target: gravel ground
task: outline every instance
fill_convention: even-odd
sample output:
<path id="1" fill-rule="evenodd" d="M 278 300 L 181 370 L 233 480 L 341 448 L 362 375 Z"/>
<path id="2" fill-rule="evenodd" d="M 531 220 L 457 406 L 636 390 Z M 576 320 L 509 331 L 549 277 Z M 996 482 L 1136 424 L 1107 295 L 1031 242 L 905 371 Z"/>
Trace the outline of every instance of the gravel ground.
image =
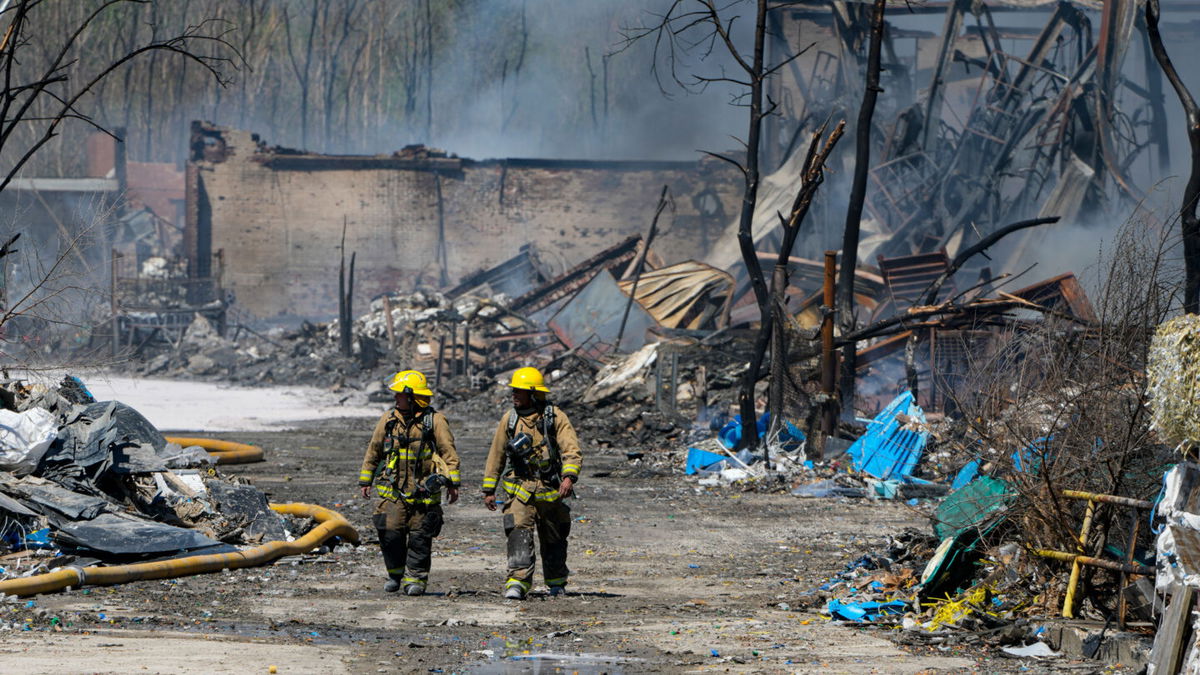
<path id="1" fill-rule="evenodd" d="M 748 672 L 761 673 L 1084 672 L 1101 670 L 1096 664 L 1013 660 L 983 649 L 897 647 L 879 630 L 830 624 L 817 615 L 812 590 L 852 559 L 881 546 L 888 534 L 927 523 L 921 510 L 895 503 L 795 499 L 787 495 L 700 489 L 692 479 L 631 471 L 623 453 L 585 454 L 586 469 L 572 504 L 571 594 L 551 599 L 540 586 L 524 603 L 501 598 L 505 556 L 500 515 L 484 510 L 477 492 L 492 422 L 451 418 L 463 460 L 464 491 L 461 503 L 446 508 L 447 522 L 436 548 L 428 596 L 414 598 L 382 593 L 384 573 L 369 518 L 375 502 L 358 498 L 354 480 L 374 420 L 337 418 L 292 431 L 241 433 L 223 438 L 264 446 L 267 462 L 226 468 L 228 473 L 245 476 L 279 502 L 294 501 L 329 505 L 347 516 L 360 531 L 365 545 L 280 561 L 268 567 L 59 593 L 0 605 L 0 654 L 7 672 L 238 672 L 318 673 L 411 672 L 533 673 Z"/>

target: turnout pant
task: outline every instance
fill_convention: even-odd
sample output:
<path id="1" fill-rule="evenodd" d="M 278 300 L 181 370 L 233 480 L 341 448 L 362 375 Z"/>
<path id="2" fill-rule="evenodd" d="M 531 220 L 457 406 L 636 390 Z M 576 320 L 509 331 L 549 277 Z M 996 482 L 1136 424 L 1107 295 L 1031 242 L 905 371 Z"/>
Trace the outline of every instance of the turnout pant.
<path id="1" fill-rule="evenodd" d="M 548 586 L 563 586 L 568 582 L 567 552 L 571 521 L 569 505 L 559 500 L 551 501 L 532 500 L 529 504 L 522 503 L 510 495 L 505 502 L 502 510 L 504 526 L 507 538 L 508 576 L 505 586 L 521 585 L 526 592 L 531 588 L 536 562 L 534 543 L 535 532 L 540 544 L 544 580 Z"/>
<path id="2" fill-rule="evenodd" d="M 439 535 L 443 524 L 443 515 L 441 507 L 436 505 L 408 504 L 402 501 L 385 500 L 380 500 L 373 517 L 373 522 L 377 530 L 383 558 L 389 576 L 403 584 L 419 584 L 422 588 L 426 585 L 430 569 L 433 539 Z"/>

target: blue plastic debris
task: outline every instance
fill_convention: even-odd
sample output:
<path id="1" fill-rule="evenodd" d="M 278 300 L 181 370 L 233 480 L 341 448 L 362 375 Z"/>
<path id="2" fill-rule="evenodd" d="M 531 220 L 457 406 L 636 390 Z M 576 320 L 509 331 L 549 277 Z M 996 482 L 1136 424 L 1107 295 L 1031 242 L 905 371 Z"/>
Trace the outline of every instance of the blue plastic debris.
<path id="1" fill-rule="evenodd" d="M 887 499 L 891 500 L 896 498 L 899 492 L 900 486 L 900 481 L 896 480 L 884 480 L 882 481 L 868 481 L 868 483 L 873 489 L 873 496 L 877 498 Z"/>
<path id="2" fill-rule="evenodd" d="M 789 452 L 797 450 L 806 439 L 805 434 L 793 424 L 785 420 L 779 434 L 779 442 L 782 449 Z M 741 415 L 736 415 L 733 419 L 724 425 L 717 434 L 718 440 L 726 447 L 730 449 L 737 447 L 741 440 Z M 757 435 L 760 439 L 765 436 L 770 425 L 771 414 L 766 412 L 756 420 Z"/>
<path id="3" fill-rule="evenodd" d="M 716 649 L 711 649 L 710 652 L 712 657 L 719 657 L 720 655 L 718 650 Z"/>
<path id="4" fill-rule="evenodd" d="M 956 475 L 951 485 L 951 490 L 957 490 L 967 485 L 979 475 L 981 464 L 981 460 L 975 459 L 963 466 Z"/>
<path id="5" fill-rule="evenodd" d="M 685 474 L 692 475 L 720 464 L 729 458 L 727 456 L 706 451 L 696 448 L 689 448 L 685 468 Z"/>
<path id="6" fill-rule="evenodd" d="M 908 609 L 908 604 L 902 600 L 896 600 L 884 602 L 867 601 L 856 603 L 843 603 L 836 599 L 830 599 L 825 610 L 835 619 L 860 622 L 873 621 L 883 616 L 904 614 Z"/>
<path id="7" fill-rule="evenodd" d="M 50 530 L 47 528 L 43 528 L 28 534 L 24 537 L 24 546 L 28 549 L 45 549 L 54 548 L 50 538 Z"/>
<path id="8" fill-rule="evenodd" d="M 79 388 L 86 397 L 88 404 L 96 401 L 95 397 L 86 386 L 82 380 L 76 376 L 67 374 L 64 379 L 66 381 L 70 381 Z"/>
<path id="9" fill-rule="evenodd" d="M 691 569 L 699 569 L 700 565 L 692 563 L 687 566 Z"/>
<path id="10" fill-rule="evenodd" d="M 855 469 L 882 480 L 898 480 L 908 483 L 930 435 L 927 431 L 905 430 L 897 415 L 905 415 L 921 423 L 925 422 L 924 412 L 914 403 L 912 392 L 905 392 L 894 400 L 870 422 L 867 432 L 850 447 L 847 452 Z"/>
<path id="11" fill-rule="evenodd" d="M 1053 435 L 1036 439 L 1023 448 L 1012 453 L 1013 470 L 1020 472 L 1037 472 L 1043 459 L 1049 451 L 1049 443 L 1054 439 Z M 1096 439 L 1097 449 L 1102 445 L 1102 441 Z"/>

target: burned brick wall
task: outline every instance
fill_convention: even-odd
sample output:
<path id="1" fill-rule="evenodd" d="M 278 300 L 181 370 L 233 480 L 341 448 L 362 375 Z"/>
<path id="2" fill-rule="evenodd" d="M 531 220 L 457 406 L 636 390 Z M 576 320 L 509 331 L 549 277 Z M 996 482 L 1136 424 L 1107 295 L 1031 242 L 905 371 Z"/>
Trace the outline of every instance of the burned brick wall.
<path id="1" fill-rule="evenodd" d="M 645 233 L 663 185 L 669 185 L 677 207 L 672 224 L 655 242 L 655 249 L 667 263 L 702 257 L 738 211 L 741 176 L 724 162 L 606 162 L 550 160 L 466 160 L 418 151 L 371 157 L 319 156 L 268 147 L 250 132 L 195 126 L 188 200 L 205 203 L 189 209 L 188 236 L 194 241 L 209 238 L 212 251 L 224 250 L 224 284 L 235 293 L 238 305 L 256 317 L 326 317 L 336 313 L 340 243 L 344 223 L 347 255 L 357 253 L 354 300 L 357 306 L 384 292 L 450 285 L 467 274 L 513 257 L 524 244 L 533 244 L 558 273 L 631 235 Z"/>

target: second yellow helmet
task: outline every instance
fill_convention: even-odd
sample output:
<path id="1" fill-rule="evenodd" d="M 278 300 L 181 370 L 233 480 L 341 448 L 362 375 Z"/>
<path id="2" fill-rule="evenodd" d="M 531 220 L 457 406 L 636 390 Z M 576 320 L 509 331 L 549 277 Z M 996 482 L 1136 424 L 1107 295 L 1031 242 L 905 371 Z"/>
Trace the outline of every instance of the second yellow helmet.
<path id="1" fill-rule="evenodd" d="M 418 371 L 412 370 L 397 372 L 391 379 L 388 385 L 389 389 L 398 393 L 410 393 L 419 396 L 432 396 L 433 393 L 428 386 L 426 377 Z"/>
<path id="2" fill-rule="evenodd" d="M 549 389 L 545 385 L 543 374 L 535 368 L 531 367 L 522 367 L 513 372 L 510 387 L 517 389 L 521 389 L 549 393 Z"/>

